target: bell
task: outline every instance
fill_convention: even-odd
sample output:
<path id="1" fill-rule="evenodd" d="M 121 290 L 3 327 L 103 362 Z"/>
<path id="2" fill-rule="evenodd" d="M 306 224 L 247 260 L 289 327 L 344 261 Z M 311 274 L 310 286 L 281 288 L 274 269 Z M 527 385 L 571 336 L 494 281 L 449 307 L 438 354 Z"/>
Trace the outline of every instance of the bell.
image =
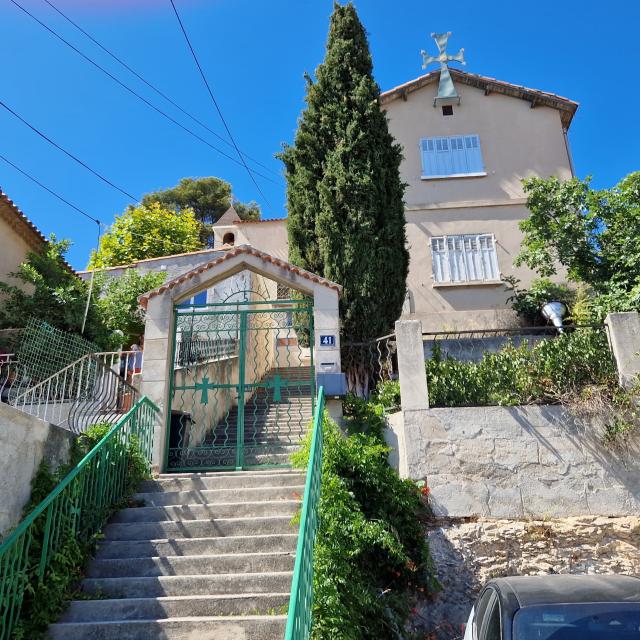
<path id="1" fill-rule="evenodd" d="M 559 301 L 550 301 L 543 305 L 541 309 L 541 313 L 548 323 L 550 320 L 558 330 L 559 334 L 564 332 L 563 325 L 563 318 L 567 313 L 568 310 L 566 305 Z"/>

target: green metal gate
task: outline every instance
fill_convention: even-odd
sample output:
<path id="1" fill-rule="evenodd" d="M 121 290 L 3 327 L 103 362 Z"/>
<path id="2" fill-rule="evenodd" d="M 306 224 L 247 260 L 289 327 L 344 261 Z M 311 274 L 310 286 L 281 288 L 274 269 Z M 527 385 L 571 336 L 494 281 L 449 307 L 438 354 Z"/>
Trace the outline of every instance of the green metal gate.
<path id="1" fill-rule="evenodd" d="M 307 299 L 268 300 L 249 300 L 239 302 L 227 302 L 183 308 L 176 307 L 173 340 L 173 372 L 171 381 L 165 462 L 165 471 L 203 471 L 287 465 L 290 454 L 305 437 L 313 412 L 315 381 L 313 358 L 313 302 Z"/>

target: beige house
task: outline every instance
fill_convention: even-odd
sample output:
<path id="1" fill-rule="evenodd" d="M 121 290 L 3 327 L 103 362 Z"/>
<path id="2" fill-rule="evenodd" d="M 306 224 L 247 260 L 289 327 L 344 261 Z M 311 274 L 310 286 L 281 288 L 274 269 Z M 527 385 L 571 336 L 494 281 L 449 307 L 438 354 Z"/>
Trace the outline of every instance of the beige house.
<path id="1" fill-rule="evenodd" d="M 512 267 L 522 236 L 517 223 L 528 216 L 521 179 L 531 176 L 570 178 L 574 173 L 566 134 L 578 104 L 560 96 L 461 71 L 449 69 L 459 97 L 453 104 L 436 103 L 440 71 L 431 72 L 381 94 L 381 104 L 388 114 L 390 130 L 405 152 L 400 174 L 408 186 L 405 193 L 407 232 L 410 254 L 410 269 L 404 316 L 422 320 L 425 332 L 502 327 L 518 323 L 507 302 L 509 294 L 501 280 L 503 275 L 516 275 L 526 287 L 534 276 L 529 269 Z M 231 208 L 215 225 L 215 242 L 221 244 L 248 244 L 281 258 L 287 259 L 286 219 L 242 222 Z"/>
<path id="2" fill-rule="evenodd" d="M 17 271 L 20 264 L 24 262 L 29 252 L 41 252 L 48 242 L 45 237 L 5 193 L 0 188 L 0 280 L 12 285 L 24 286 L 22 282 L 8 275 Z"/>

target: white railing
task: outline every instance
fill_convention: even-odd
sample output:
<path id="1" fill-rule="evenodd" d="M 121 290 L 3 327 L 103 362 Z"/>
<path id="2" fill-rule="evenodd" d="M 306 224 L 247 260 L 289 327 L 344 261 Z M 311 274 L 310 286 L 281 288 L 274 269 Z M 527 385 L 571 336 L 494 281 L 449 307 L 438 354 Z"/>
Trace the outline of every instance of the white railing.
<path id="1" fill-rule="evenodd" d="M 21 379 L 19 363 L 15 363 L 12 373 L 11 384 L 3 399 L 22 411 L 52 423 L 63 426 L 68 424 L 70 415 L 77 413 L 79 405 L 91 404 L 97 413 L 103 407 L 115 412 L 124 407 L 131 400 L 127 395 L 136 391 L 139 385 L 142 366 L 142 351 L 123 351 L 86 354 L 48 378 L 32 386 L 24 383 L 16 384 Z"/>

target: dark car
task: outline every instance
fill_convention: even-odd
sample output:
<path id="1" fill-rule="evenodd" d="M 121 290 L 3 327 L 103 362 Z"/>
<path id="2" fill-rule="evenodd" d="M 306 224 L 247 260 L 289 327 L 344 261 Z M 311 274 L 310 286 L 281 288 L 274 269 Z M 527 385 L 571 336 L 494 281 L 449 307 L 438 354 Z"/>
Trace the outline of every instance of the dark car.
<path id="1" fill-rule="evenodd" d="M 498 578 L 490 581 L 481 592 L 471 612 L 465 634 L 465 640 L 619 640 L 631 639 L 640 640 L 640 578 L 621 575 L 549 575 Z"/>

